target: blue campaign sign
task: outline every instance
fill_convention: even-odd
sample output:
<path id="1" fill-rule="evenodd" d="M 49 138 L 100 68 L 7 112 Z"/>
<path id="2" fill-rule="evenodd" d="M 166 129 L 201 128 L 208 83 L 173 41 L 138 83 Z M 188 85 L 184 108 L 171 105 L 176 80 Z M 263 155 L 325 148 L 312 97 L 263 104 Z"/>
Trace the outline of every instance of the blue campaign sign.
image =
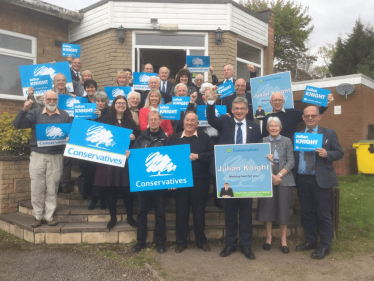
<path id="1" fill-rule="evenodd" d="M 148 86 L 148 82 L 149 78 L 154 76 L 157 77 L 157 73 L 136 72 L 135 72 L 133 74 L 133 86 L 134 90 L 150 90 L 150 88 Z"/>
<path id="2" fill-rule="evenodd" d="M 331 90 L 324 89 L 310 86 L 306 86 L 306 89 L 303 97 L 302 102 L 309 103 L 326 107 L 327 105 L 328 100 L 327 97 L 331 92 Z"/>
<path id="3" fill-rule="evenodd" d="M 162 119 L 171 120 L 180 120 L 180 109 L 179 105 L 176 105 L 168 104 L 166 105 L 159 105 L 159 113 L 161 114 L 162 118 Z"/>
<path id="4" fill-rule="evenodd" d="M 77 96 L 74 99 L 72 96 L 68 95 L 63 95 L 59 94 L 58 96 L 59 100 L 58 101 L 58 108 L 65 110 L 69 115 L 69 116 L 74 117 L 74 105 L 77 104 L 88 103 L 88 99 Z"/>
<path id="5" fill-rule="evenodd" d="M 109 106 L 111 105 L 114 99 L 118 96 L 123 96 L 127 97 L 127 94 L 132 91 L 132 87 L 128 86 L 111 86 L 109 87 L 104 87 L 104 90 L 105 92 L 108 96 L 110 103 L 109 101 Z"/>
<path id="6" fill-rule="evenodd" d="M 191 153 L 190 149 L 190 145 L 181 145 L 158 147 L 139 149 L 132 149 L 128 161 L 129 159 L 130 188 L 131 192 L 165 189 L 174 188 L 191 187 L 193 186 L 192 165 L 189 157 Z"/>
<path id="7" fill-rule="evenodd" d="M 272 109 L 270 102 L 271 95 L 276 92 L 281 93 L 284 97 L 285 102 L 283 106 L 285 108 L 294 108 L 292 91 L 291 84 L 291 78 L 290 73 L 288 70 L 287 72 L 279 73 L 250 79 L 250 82 L 252 94 L 252 99 L 253 113 L 255 113 L 260 105 L 265 112 L 265 114 L 271 113 Z"/>
<path id="8" fill-rule="evenodd" d="M 217 189 L 217 197 L 220 197 L 220 193 L 225 189 L 225 185 L 232 189 L 234 198 L 241 197 L 272 197 L 272 180 L 271 161 L 265 156 L 270 154 L 270 143 L 262 143 L 260 144 L 246 144 L 216 145 L 215 148 L 215 166 Z M 233 198 L 231 197 L 222 197 L 223 198 Z"/>
<path id="9" fill-rule="evenodd" d="M 97 115 L 93 113 L 97 107 L 96 103 L 81 103 L 79 104 L 74 104 L 74 118 L 93 119 L 97 118 Z"/>
<path id="10" fill-rule="evenodd" d="M 199 122 L 199 127 L 205 127 L 210 126 L 207 121 L 206 110 L 207 106 L 205 105 L 197 105 L 197 114 Z M 227 107 L 224 105 L 216 105 L 215 108 L 215 113 L 217 117 L 221 117 L 219 116 L 224 115 L 227 113 Z"/>
<path id="11" fill-rule="evenodd" d="M 179 105 L 180 109 L 180 111 L 186 111 L 187 108 L 190 101 L 190 97 L 172 97 L 172 104 L 175 105 Z"/>
<path id="12" fill-rule="evenodd" d="M 81 46 L 79 45 L 64 43 L 62 43 L 62 56 L 65 57 L 71 56 L 75 58 L 80 58 L 81 48 Z"/>
<path id="13" fill-rule="evenodd" d="M 124 167 L 126 160 L 126 151 L 129 147 L 132 130 L 127 129 L 115 126 L 77 118 L 73 120 L 73 121 L 69 136 L 69 140 L 64 151 L 64 156 L 115 166 Z"/>
<path id="14" fill-rule="evenodd" d="M 30 87 L 33 87 L 35 96 L 39 96 L 43 95 L 46 91 L 51 90 L 52 90 L 53 86 L 52 80 L 50 76 L 48 75 L 43 75 L 30 79 Z M 25 92 L 24 96 L 28 96 L 28 92 L 26 89 L 26 94 Z"/>
<path id="15" fill-rule="evenodd" d="M 66 143 L 66 139 L 68 136 L 70 131 L 71 125 L 70 123 L 54 123 L 52 124 L 36 124 L 36 128 L 37 146 L 40 147 L 52 146 L 65 145 Z"/>
<path id="16" fill-rule="evenodd" d="M 295 133 L 294 138 L 294 150 L 297 151 L 313 151 L 317 149 L 318 148 L 322 148 L 323 136 L 323 134 L 300 133 L 299 133 Z"/>
<path id="17" fill-rule="evenodd" d="M 66 78 L 66 86 L 70 92 L 74 91 L 71 75 L 69 63 L 67 61 L 65 62 L 48 63 L 44 64 L 32 65 L 19 66 L 20 76 L 21 76 L 22 90 L 25 97 L 29 87 L 32 87 L 31 84 L 32 79 L 47 75 L 51 77 L 52 82 L 54 77 L 58 73 L 64 74 Z"/>
<path id="18" fill-rule="evenodd" d="M 235 92 L 235 88 L 233 82 L 231 80 L 227 81 L 227 82 L 220 85 L 217 90 L 217 94 L 219 94 L 221 99 L 234 93 Z"/>
<path id="19" fill-rule="evenodd" d="M 210 56 L 192 56 L 188 55 L 186 59 L 186 63 L 189 71 L 192 72 L 207 72 L 209 71 L 210 63 Z"/>

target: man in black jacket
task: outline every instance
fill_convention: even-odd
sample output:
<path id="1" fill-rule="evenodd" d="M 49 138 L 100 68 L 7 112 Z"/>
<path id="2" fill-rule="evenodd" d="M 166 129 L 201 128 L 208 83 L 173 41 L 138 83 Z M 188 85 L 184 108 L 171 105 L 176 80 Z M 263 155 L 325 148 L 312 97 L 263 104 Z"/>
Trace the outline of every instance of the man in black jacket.
<path id="1" fill-rule="evenodd" d="M 221 188 L 220 197 L 234 197 L 233 191 L 232 188 L 229 187 L 229 183 L 227 182 L 225 183 L 223 188 Z"/>
<path id="2" fill-rule="evenodd" d="M 232 112 L 233 118 L 225 115 L 216 118 L 215 111 L 215 106 L 214 102 L 216 95 L 216 89 L 210 91 L 207 109 L 207 118 L 208 122 L 211 126 L 219 131 L 219 144 L 233 144 L 256 143 L 262 142 L 261 134 L 259 125 L 245 118 L 248 112 L 248 103 L 246 99 L 242 97 L 237 97 L 232 104 Z M 230 199 L 225 199 L 225 224 L 226 234 L 225 241 L 226 247 L 221 251 L 220 256 L 225 257 L 236 251 L 238 230 L 241 250 L 247 259 L 254 259 L 255 257 L 251 250 L 252 236 L 252 198 L 232 198 Z M 211 172 L 215 174 L 214 160 L 210 168 Z M 237 217 L 239 211 L 239 226 Z"/>
<path id="3" fill-rule="evenodd" d="M 154 240 L 157 252 L 161 254 L 166 252 L 165 241 L 166 243 L 166 224 L 164 198 L 164 190 L 154 190 L 150 191 L 146 191 L 138 192 L 139 208 L 139 212 L 137 218 L 137 244 L 132 248 L 132 252 L 138 252 L 145 248 L 147 237 L 147 216 L 150 204 L 152 205 L 155 211 L 155 221 Z M 158 111 L 151 111 L 148 115 L 148 120 L 149 128 L 142 132 L 140 136 L 136 140 L 133 146 L 134 149 L 139 148 L 157 147 L 169 145 L 169 140 L 165 133 L 160 126 L 162 118 Z M 131 152 L 126 151 L 127 158 Z"/>

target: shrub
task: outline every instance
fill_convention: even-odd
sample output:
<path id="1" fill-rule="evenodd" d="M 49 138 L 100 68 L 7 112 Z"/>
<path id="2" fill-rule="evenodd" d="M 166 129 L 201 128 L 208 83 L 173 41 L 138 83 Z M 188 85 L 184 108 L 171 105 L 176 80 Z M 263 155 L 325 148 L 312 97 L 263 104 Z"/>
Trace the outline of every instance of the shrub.
<path id="1" fill-rule="evenodd" d="M 31 148 L 30 145 L 30 140 L 32 136 L 32 132 L 31 129 L 20 129 L 18 130 L 14 128 L 13 124 L 16 114 L 11 115 L 5 111 L 0 117 L 0 150 L 7 155 L 30 155 Z"/>

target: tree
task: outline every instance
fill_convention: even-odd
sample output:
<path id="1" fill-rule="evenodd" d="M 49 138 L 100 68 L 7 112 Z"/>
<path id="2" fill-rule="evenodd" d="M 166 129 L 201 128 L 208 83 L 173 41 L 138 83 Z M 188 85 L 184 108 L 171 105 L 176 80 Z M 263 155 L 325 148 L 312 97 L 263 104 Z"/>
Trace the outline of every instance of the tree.
<path id="1" fill-rule="evenodd" d="M 274 15 L 274 68 L 275 72 L 292 71 L 296 74 L 297 65 L 305 59 L 307 48 L 305 44 L 314 27 L 309 25 L 312 19 L 308 14 L 309 7 L 299 4 L 294 0 L 248 0 L 246 1 L 240 1 L 241 4 L 254 11 L 258 11 L 269 8 L 273 9 Z M 315 61 L 316 57 L 312 56 L 308 56 L 307 61 L 311 60 Z"/>
<path id="2" fill-rule="evenodd" d="M 329 69 L 334 76 L 355 74 L 361 72 L 374 79 L 374 52 L 373 48 L 374 44 L 374 34 L 373 27 L 369 25 L 364 26 L 359 17 L 356 21 L 352 34 L 348 35 L 347 39 L 338 38 L 336 45 L 336 50 L 332 58 Z"/>
<path id="3" fill-rule="evenodd" d="M 323 46 L 318 48 L 318 52 L 317 53 L 322 59 L 325 65 L 321 66 L 316 66 L 313 70 L 316 75 L 323 77 L 331 77 L 332 75 L 329 69 L 333 57 L 336 51 L 336 47 L 335 44 L 333 44 L 327 43 L 327 44 Z"/>

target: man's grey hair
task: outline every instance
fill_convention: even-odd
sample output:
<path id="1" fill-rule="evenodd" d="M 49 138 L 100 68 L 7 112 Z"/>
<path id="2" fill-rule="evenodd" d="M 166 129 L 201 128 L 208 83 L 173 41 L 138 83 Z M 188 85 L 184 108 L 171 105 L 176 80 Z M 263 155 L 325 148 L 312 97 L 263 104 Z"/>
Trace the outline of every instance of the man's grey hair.
<path id="1" fill-rule="evenodd" d="M 317 114 L 320 115 L 320 111 L 318 107 L 312 105 L 311 106 L 315 107 L 317 111 Z M 305 110 L 308 107 L 304 108 L 304 110 L 303 110 L 303 115 L 305 114 Z M 308 106 L 309 107 L 309 106 Z"/>
<path id="2" fill-rule="evenodd" d="M 152 78 L 156 78 L 159 84 L 160 82 L 161 84 L 161 79 L 160 78 L 155 76 L 151 76 L 148 81 L 149 84 L 149 82 Z"/>
<path id="3" fill-rule="evenodd" d="M 230 64 L 226 64 L 222 67 L 224 68 L 226 66 L 230 66 L 231 70 L 234 70 L 232 65 Z"/>
<path id="4" fill-rule="evenodd" d="M 186 110 L 183 120 L 185 120 L 186 116 L 191 113 L 192 115 L 193 113 L 196 117 L 197 124 L 198 122 L 198 117 L 197 113 L 191 110 L 188 110 L 187 112 Z"/>
<path id="5" fill-rule="evenodd" d="M 209 88 L 213 86 L 211 83 L 205 82 L 201 85 L 199 92 L 203 95 L 207 87 L 208 88 Z"/>
<path id="6" fill-rule="evenodd" d="M 248 102 L 246 98 L 241 97 L 237 97 L 233 100 L 232 105 L 233 108 L 234 106 L 234 104 L 237 103 L 245 103 L 245 104 L 248 109 Z"/>
<path id="7" fill-rule="evenodd" d="M 66 82 L 66 76 L 62 73 L 58 73 L 54 76 L 53 81 L 54 83 L 56 79 L 56 76 L 61 75 L 64 77 L 64 78 Z"/>
<path id="8" fill-rule="evenodd" d="M 128 99 L 129 99 L 131 98 L 129 97 L 134 95 L 138 97 L 140 102 L 141 97 L 140 93 L 139 93 L 135 91 L 132 91 L 128 93 L 127 98 Z"/>
<path id="9" fill-rule="evenodd" d="M 275 94 L 281 94 L 282 96 L 283 101 L 285 101 L 284 96 L 284 95 L 279 92 L 276 92 L 272 94 L 270 98 L 271 101 L 273 96 Z"/>
<path id="10" fill-rule="evenodd" d="M 157 114 L 159 119 L 162 120 L 162 117 L 160 113 L 158 112 L 160 111 L 152 110 L 148 113 L 148 115 L 147 119 L 149 119 L 150 116 L 153 115 Z"/>
<path id="11" fill-rule="evenodd" d="M 45 92 L 41 95 L 41 100 L 44 100 L 45 98 L 45 93 L 50 92 L 52 92 L 56 94 L 57 95 L 57 99 L 59 99 L 59 95 L 54 91 L 53 90 L 49 90 Z"/>
<path id="12" fill-rule="evenodd" d="M 266 127 L 268 131 L 270 124 L 272 121 L 277 123 L 280 127 L 281 131 L 282 129 L 282 124 L 279 118 L 275 116 L 272 116 L 268 118 L 267 124 Z"/>
<path id="13" fill-rule="evenodd" d="M 170 69 L 168 67 L 164 66 L 163 66 L 159 68 L 159 73 L 160 73 L 161 68 L 166 68 L 168 70 L 168 74 L 170 74 Z"/>
<path id="14" fill-rule="evenodd" d="M 95 93 L 93 98 L 93 102 L 96 103 L 98 99 L 99 100 L 104 101 L 106 106 L 109 104 L 109 99 L 107 95 L 104 91 L 100 91 Z"/>
<path id="15" fill-rule="evenodd" d="M 174 88 L 174 93 L 176 93 L 179 86 L 183 86 L 181 85 L 185 86 L 186 90 L 186 92 L 188 92 L 188 88 L 187 85 L 183 84 L 184 83 L 181 83 L 177 84 Z"/>

